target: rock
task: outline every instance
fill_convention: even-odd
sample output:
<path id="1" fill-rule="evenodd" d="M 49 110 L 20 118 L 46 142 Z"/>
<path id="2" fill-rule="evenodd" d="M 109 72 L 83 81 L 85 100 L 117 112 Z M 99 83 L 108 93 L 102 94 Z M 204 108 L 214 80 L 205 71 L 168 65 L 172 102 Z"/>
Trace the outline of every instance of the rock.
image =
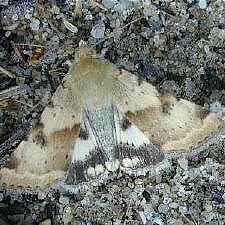
<path id="1" fill-rule="evenodd" d="M 31 30 L 36 31 L 38 31 L 39 30 L 40 22 L 38 19 L 35 19 L 31 21 L 30 26 Z"/>
<path id="2" fill-rule="evenodd" d="M 205 0 L 199 0 L 198 4 L 200 8 L 201 9 L 205 9 L 207 6 L 207 1 Z"/>
<path id="3" fill-rule="evenodd" d="M 2 193 L 0 193 L 0 203 L 4 198 L 4 194 Z"/>
<path id="4" fill-rule="evenodd" d="M 158 210 L 160 213 L 167 214 L 167 213 L 169 210 L 169 209 L 168 205 L 162 204 L 161 203 L 158 207 Z"/>
<path id="5" fill-rule="evenodd" d="M 47 219 L 39 223 L 39 225 L 51 225 L 51 220 L 49 219 Z"/>
<path id="6" fill-rule="evenodd" d="M 91 32 L 91 36 L 95 38 L 99 39 L 104 37 L 105 27 L 104 23 L 99 23 L 101 24 L 97 24 L 92 28 Z"/>
<path id="7" fill-rule="evenodd" d="M 68 197 L 60 196 L 59 200 L 59 204 L 60 203 L 64 205 L 70 204 L 69 203 L 69 198 Z"/>
<path id="8" fill-rule="evenodd" d="M 71 207 L 67 206 L 66 206 L 63 211 L 63 220 L 64 224 L 68 224 L 72 221 L 73 217 L 73 213 Z"/>
<path id="9" fill-rule="evenodd" d="M 187 170 L 188 168 L 188 160 L 185 158 L 179 158 L 178 161 L 179 166 L 184 170 Z"/>
<path id="10" fill-rule="evenodd" d="M 145 216 L 143 211 L 139 211 L 139 214 L 141 218 L 143 224 L 146 224 L 147 222 L 147 220 Z"/>
<path id="11" fill-rule="evenodd" d="M 171 202 L 169 205 L 169 207 L 173 209 L 177 209 L 179 206 L 179 204 L 175 202 Z"/>
<path id="12" fill-rule="evenodd" d="M 117 0 L 102 0 L 102 4 L 103 4 L 105 8 L 109 9 L 114 7 L 117 2 Z"/>
<path id="13" fill-rule="evenodd" d="M 9 0 L 0 0 L 0 6 L 8 6 Z"/>

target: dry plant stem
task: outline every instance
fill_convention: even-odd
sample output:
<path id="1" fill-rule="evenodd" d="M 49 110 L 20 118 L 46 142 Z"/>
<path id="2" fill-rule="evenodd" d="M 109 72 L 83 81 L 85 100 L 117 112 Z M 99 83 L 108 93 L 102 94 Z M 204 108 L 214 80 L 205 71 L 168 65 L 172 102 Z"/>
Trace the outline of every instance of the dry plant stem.
<path id="1" fill-rule="evenodd" d="M 22 86 L 15 86 L 10 88 L 9 88 L 0 92 L 0 102 L 5 100 L 15 98 L 13 97 L 17 96 L 21 94 L 25 92 L 23 91 L 27 91 L 25 90 L 27 89 Z"/>
<path id="2" fill-rule="evenodd" d="M 45 48 L 45 46 L 41 45 L 30 44 L 22 43 L 15 43 L 16 46 L 23 46 L 36 47 L 40 47 Z"/>
<path id="3" fill-rule="evenodd" d="M 16 76 L 12 73 L 1 66 L 0 67 L 0 72 L 6 75 L 11 78 L 15 78 Z"/>
<path id="4" fill-rule="evenodd" d="M 106 8 L 101 4 L 98 2 L 94 0 L 90 0 L 90 2 L 92 5 L 97 7 L 103 10 L 108 11 L 107 8 Z"/>
<path id="5" fill-rule="evenodd" d="M 17 46 L 18 45 L 14 45 L 16 44 L 12 41 L 11 40 L 11 44 L 15 53 L 21 61 L 24 61 L 22 56 Z"/>

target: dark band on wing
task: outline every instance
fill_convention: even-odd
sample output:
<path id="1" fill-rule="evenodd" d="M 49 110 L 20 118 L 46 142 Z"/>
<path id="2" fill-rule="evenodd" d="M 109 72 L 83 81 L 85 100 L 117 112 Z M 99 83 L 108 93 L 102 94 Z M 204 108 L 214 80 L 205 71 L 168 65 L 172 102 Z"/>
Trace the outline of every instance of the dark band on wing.
<path id="1" fill-rule="evenodd" d="M 102 150 L 101 152 L 101 149 L 97 148 L 99 149 L 93 149 L 93 151 L 83 160 L 76 161 L 72 163 L 71 164 L 68 169 L 66 179 L 66 183 L 69 184 L 76 184 L 78 183 L 87 181 L 86 170 L 90 167 L 94 167 L 99 164 L 104 165 L 107 160 L 108 160 L 106 156 Z"/>

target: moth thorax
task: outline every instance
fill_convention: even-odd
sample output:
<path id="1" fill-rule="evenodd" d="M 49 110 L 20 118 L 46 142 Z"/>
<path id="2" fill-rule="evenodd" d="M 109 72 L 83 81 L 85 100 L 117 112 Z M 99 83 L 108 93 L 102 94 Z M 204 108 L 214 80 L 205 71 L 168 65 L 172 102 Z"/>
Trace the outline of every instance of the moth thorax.
<path id="1" fill-rule="evenodd" d="M 71 75 L 73 80 L 71 83 L 72 88 L 72 92 L 77 100 L 81 102 L 81 104 L 89 105 L 97 108 L 112 98 L 114 87 L 114 83 L 115 85 L 114 79 L 116 71 L 115 67 L 111 64 L 103 60 L 97 59 L 92 59 L 86 58 L 79 61 Z"/>

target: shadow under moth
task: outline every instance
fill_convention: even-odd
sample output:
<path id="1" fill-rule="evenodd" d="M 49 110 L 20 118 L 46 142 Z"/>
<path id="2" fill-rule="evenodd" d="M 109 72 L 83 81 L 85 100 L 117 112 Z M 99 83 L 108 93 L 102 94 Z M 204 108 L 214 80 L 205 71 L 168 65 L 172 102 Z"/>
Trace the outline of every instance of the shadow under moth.
<path id="1" fill-rule="evenodd" d="M 67 185 L 75 185 L 95 179 L 106 171 L 110 172 L 125 169 L 137 170 L 156 165 L 163 160 L 164 152 L 189 151 L 199 145 L 209 136 L 217 131 L 222 124 L 220 118 L 214 113 L 205 114 L 202 108 L 191 102 L 183 99 L 178 100 L 170 94 L 161 94 L 150 84 L 144 81 L 139 84 L 135 75 L 123 70 L 118 70 L 113 64 L 84 48 L 78 52 L 75 65 L 65 77 L 62 84 L 58 87 L 49 104 L 42 113 L 39 125 L 31 130 L 26 139 L 22 141 L 11 156 L 9 166 L 0 169 L 0 184 L 6 184 L 6 186 L 41 187 L 48 185 L 58 180 L 62 180 Z"/>

